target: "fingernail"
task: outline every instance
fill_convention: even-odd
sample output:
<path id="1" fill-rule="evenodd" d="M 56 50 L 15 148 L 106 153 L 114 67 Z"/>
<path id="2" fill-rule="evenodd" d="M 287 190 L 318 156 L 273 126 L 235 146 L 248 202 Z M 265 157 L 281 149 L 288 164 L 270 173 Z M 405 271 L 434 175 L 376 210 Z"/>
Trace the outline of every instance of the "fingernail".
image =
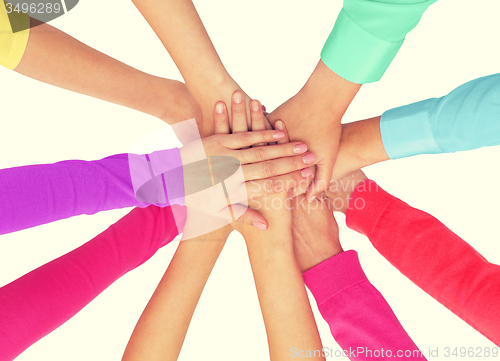
<path id="1" fill-rule="evenodd" d="M 294 153 L 299 154 L 303 153 L 307 151 L 307 146 L 304 144 L 296 144 L 293 149 Z"/>
<path id="2" fill-rule="evenodd" d="M 222 114 L 224 109 L 223 105 L 220 103 L 219 102 L 216 106 L 216 111 L 218 114 Z"/>
<path id="3" fill-rule="evenodd" d="M 284 130 L 284 125 L 282 121 L 277 121 L 275 124 L 275 128 L 279 130 Z"/>
<path id="4" fill-rule="evenodd" d="M 306 168 L 302 170 L 301 173 L 303 177 L 307 178 L 312 175 L 313 171 L 310 168 Z"/>
<path id="5" fill-rule="evenodd" d="M 276 131 L 275 133 L 274 131 L 273 138 L 276 139 L 282 139 L 285 135 L 284 133 L 280 131 Z"/>
<path id="6" fill-rule="evenodd" d="M 315 158 L 314 154 L 310 153 L 309 153 L 303 156 L 303 162 L 306 164 L 310 164 L 314 162 Z"/>
<path id="7" fill-rule="evenodd" d="M 240 92 L 236 92 L 234 95 L 234 101 L 237 105 L 238 104 L 242 102 L 242 96 Z"/>
<path id="8" fill-rule="evenodd" d="M 259 229 L 265 231 L 267 229 L 265 224 L 261 222 L 255 221 L 254 223 L 253 221 L 253 226 L 254 226 Z"/>
<path id="9" fill-rule="evenodd" d="M 257 102 L 252 102 L 252 109 L 253 111 L 258 112 L 260 110 L 259 105 L 259 103 Z"/>

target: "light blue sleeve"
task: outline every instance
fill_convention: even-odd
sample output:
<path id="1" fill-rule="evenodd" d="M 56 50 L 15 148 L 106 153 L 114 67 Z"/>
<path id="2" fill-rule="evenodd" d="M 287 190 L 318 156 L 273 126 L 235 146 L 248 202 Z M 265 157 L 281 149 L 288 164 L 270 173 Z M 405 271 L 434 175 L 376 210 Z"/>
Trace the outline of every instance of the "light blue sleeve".
<path id="1" fill-rule="evenodd" d="M 460 86 L 444 97 L 430 99 L 386 111 L 381 117 L 380 126 L 383 144 L 389 158 L 396 159 L 422 154 L 450 153 L 475 149 L 487 146 L 500 145 L 500 73 L 473 80 Z"/>

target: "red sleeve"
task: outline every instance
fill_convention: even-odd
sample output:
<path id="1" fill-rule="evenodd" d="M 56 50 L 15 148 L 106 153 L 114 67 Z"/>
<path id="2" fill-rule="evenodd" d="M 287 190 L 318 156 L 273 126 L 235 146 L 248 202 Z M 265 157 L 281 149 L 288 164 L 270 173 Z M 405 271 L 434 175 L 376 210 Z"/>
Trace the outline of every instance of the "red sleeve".
<path id="1" fill-rule="evenodd" d="M 384 191 L 374 181 L 368 180 L 358 186 L 351 198 L 349 208 L 346 215 L 346 222 L 349 227 L 367 236 L 378 251 L 402 273 L 418 286 L 497 345 L 500 346 L 500 267 L 489 262 L 471 246 L 434 217 L 407 204 Z"/>

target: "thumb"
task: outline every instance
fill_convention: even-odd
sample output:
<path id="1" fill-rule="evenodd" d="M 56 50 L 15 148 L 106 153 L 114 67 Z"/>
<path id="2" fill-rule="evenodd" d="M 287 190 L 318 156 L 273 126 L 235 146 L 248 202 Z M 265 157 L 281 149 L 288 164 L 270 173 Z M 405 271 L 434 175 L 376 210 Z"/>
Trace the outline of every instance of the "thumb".
<path id="1" fill-rule="evenodd" d="M 306 198 L 308 202 L 311 202 L 314 197 L 320 198 L 320 193 L 321 193 L 328 189 L 330 182 L 333 169 L 333 163 L 322 163 L 317 165 L 314 182 L 310 185 L 307 191 Z"/>
<path id="2" fill-rule="evenodd" d="M 241 224 L 249 225 L 265 231 L 270 227 L 266 219 L 257 211 L 253 209 L 246 207 L 242 205 L 237 204 L 235 205 L 231 205 L 234 214 L 242 214 L 236 221 Z"/>

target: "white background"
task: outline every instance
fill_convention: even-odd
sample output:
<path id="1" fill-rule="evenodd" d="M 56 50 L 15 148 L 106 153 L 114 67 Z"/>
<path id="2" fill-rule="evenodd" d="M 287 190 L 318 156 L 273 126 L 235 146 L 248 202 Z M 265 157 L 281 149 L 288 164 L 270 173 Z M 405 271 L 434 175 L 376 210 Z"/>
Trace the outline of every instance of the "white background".
<path id="1" fill-rule="evenodd" d="M 270 0 L 237 1 L 225 0 L 199 1 L 195 3 L 226 67 L 247 93 L 273 109 L 298 91 L 312 71 L 341 6 L 341 0 L 296 1 Z M 144 114 L 37 82 L 2 68 L 0 72 L 0 168 L 73 159 L 91 160 L 126 151 L 137 139 L 163 127 L 163 122 Z M 499 23 L 500 3 L 496 0 L 440 0 L 431 6 L 416 29 L 412 31 L 382 81 L 364 86 L 346 114 L 344 122 L 375 116 L 392 107 L 445 94 L 464 82 L 500 71 Z M 434 215 L 471 244 L 490 261 L 500 263 L 498 224 L 500 193 L 498 186 L 500 147 L 455 154 L 417 157 L 384 163 L 368 168 L 367 174 L 389 192 Z M 266 337 L 243 239 L 233 232 L 212 274 L 193 319 L 180 360 L 268 360 Z M 146 264 L 119 280 L 70 321 L 21 355 L 19 361 L 62 360 L 119 360 L 135 324 L 175 251 L 176 242 L 161 250 Z M 444 347 L 485 347 L 494 345 L 406 279 L 376 252 L 366 238 L 346 228 L 343 217 L 338 216 L 344 249 L 356 249 L 369 279 L 381 291 L 412 338 L 422 350 L 439 347 L 441 360 Z M 179 73 L 158 39 L 130 1 L 81 1 L 75 10 L 51 23 L 89 45 L 141 70 L 165 77 L 181 80 Z M 0 286 L 88 241 L 127 213 L 129 208 L 69 219 L 0 237 Z M 338 349 L 313 302 L 324 345 Z"/>

